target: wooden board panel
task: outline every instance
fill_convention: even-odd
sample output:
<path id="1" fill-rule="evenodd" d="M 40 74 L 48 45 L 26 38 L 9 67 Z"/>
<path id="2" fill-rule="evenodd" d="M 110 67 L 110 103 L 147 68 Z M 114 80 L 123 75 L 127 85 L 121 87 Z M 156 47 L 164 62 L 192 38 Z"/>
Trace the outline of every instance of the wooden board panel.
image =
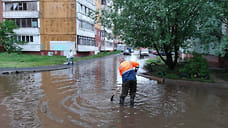
<path id="1" fill-rule="evenodd" d="M 40 18 L 53 18 L 74 17 L 76 18 L 76 2 L 74 1 L 75 2 L 68 1 L 64 2 L 64 1 L 59 2 L 51 1 L 40 1 Z"/>
<path id="2" fill-rule="evenodd" d="M 43 45 L 43 50 L 50 50 L 50 41 L 72 41 L 76 42 L 76 1 L 74 0 L 40 0 L 40 26 L 41 42 Z"/>
<path id="3" fill-rule="evenodd" d="M 47 19 L 43 19 L 39 22 L 41 23 L 40 32 L 42 34 L 76 34 L 76 18 L 59 18 L 55 19 L 51 18 L 50 19 L 46 18 Z"/>

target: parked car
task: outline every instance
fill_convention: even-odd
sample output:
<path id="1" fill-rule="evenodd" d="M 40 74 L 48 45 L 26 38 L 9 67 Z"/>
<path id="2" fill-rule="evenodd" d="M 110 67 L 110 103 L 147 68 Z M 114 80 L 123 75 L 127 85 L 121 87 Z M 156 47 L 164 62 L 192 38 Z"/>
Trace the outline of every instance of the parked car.
<path id="1" fill-rule="evenodd" d="M 149 56 L 149 49 L 147 48 L 140 48 L 140 56 Z"/>
<path id="2" fill-rule="evenodd" d="M 156 55 L 157 53 L 156 49 L 155 51 L 152 52 L 153 55 Z"/>
<path id="3" fill-rule="evenodd" d="M 165 56 L 165 52 L 163 51 L 159 51 L 160 55 Z M 153 55 L 158 55 L 157 51 L 153 51 Z"/>
<path id="4" fill-rule="evenodd" d="M 131 55 L 131 53 L 129 49 L 125 49 L 123 53 L 123 55 Z"/>

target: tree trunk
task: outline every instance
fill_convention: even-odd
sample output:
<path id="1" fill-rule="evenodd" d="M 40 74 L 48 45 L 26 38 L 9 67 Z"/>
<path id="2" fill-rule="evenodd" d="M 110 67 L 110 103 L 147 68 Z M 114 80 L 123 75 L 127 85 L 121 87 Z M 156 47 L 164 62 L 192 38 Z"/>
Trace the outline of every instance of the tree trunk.
<path id="1" fill-rule="evenodd" d="M 170 70 L 174 70 L 176 65 L 175 64 L 172 58 L 172 56 L 171 52 L 169 53 L 167 53 L 166 56 L 167 57 L 166 60 L 166 64 Z"/>

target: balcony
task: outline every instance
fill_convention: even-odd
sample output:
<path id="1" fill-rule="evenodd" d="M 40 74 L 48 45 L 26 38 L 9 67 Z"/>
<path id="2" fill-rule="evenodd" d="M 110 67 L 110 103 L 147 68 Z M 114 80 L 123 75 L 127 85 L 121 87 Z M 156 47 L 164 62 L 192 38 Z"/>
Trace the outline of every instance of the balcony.
<path id="1" fill-rule="evenodd" d="M 40 51 L 41 49 L 41 44 L 37 43 L 29 43 L 25 45 L 20 45 L 20 46 L 22 49 L 22 51 Z"/>
<path id="2" fill-rule="evenodd" d="M 6 18 L 38 18 L 39 16 L 39 12 L 37 11 L 4 11 L 3 13 L 3 17 Z"/>

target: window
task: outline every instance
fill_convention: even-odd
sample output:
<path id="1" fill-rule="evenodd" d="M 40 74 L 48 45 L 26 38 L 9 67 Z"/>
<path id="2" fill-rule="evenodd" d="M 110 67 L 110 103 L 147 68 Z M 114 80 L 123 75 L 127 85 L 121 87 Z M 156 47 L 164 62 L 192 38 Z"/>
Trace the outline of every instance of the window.
<path id="1" fill-rule="evenodd" d="M 85 14 L 87 14 L 87 7 L 85 7 L 84 15 Z"/>
<path id="2" fill-rule="evenodd" d="M 18 41 L 31 42 L 33 42 L 33 36 L 25 35 L 27 36 L 23 35 L 18 35 L 17 38 Z"/>
<path id="3" fill-rule="evenodd" d="M 5 10 L 8 11 L 21 11 L 28 10 L 32 11 L 37 10 L 37 2 L 31 2 L 27 1 L 29 2 L 6 2 L 5 5 Z"/>
<path id="4" fill-rule="evenodd" d="M 15 21 L 16 25 L 20 27 L 30 27 L 37 28 L 38 26 L 38 19 L 36 18 L 17 18 L 13 19 L 9 19 L 7 20 L 11 20 Z"/>
<path id="5" fill-rule="evenodd" d="M 26 42 L 29 42 L 29 36 L 26 36 Z"/>
<path id="6" fill-rule="evenodd" d="M 25 41 L 25 36 L 22 36 L 21 42 L 22 41 L 26 42 Z"/>
<path id="7" fill-rule="evenodd" d="M 94 24 L 91 24 L 85 21 L 80 20 L 79 23 L 80 21 L 79 27 L 83 29 L 88 29 L 86 30 L 94 31 Z"/>
<path id="8" fill-rule="evenodd" d="M 20 19 L 14 19 L 16 20 L 16 24 L 17 26 L 21 26 L 20 21 Z"/>
<path id="9" fill-rule="evenodd" d="M 82 36 L 77 36 L 77 40 L 79 45 L 86 45 L 95 46 L 96 45 L 95 40 L 95 38 L 88 37 Z"/>
<path id="10" fill-rule="evenodd" d="M 24 2 L 22 7 L 24 8 L 21 10 L 27 10 L 27 4 L 25 3 Z"/>
<path id="11" fill-rule="evenodd" d="M 21 3 L 20 2 L 16 8 L 16 10 L 23 10 L 23 4 Z"/>
<path id="12" fill-rule="evenodd" d="M 37 19 L 33 18 L 32 21 L 32 27 L 38 27 L 38 23 Z"/>
<path id="13" fill-rule="evenodd" d="M 33 36 L 30 36 L 30 42 L 33 42 Z"/>
<path id="14" fill-rule="evenodd" d="M 20 19 L 22 20 L 22 27 L 26 27 L 26 21 L 28 20 L 24 19 Z"/>

